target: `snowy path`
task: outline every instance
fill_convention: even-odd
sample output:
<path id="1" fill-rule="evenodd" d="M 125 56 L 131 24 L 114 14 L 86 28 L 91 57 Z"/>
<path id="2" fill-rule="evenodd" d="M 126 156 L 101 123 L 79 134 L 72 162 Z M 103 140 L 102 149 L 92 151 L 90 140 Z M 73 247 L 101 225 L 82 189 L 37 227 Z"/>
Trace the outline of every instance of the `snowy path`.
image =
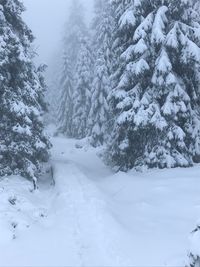
<path id="1" fill-rule="evenodd" d="M 107 225 L 106 220 L 110 221 L 104 205 L 105 205 L 97 189 L 88 179 L 87 177 L 80 172 L 74 164 L 65 164 L 57 162 L 55 166 L 56 187 L 58 192 L 63 192 L 58 195 L 57 202 L 58 210 L 61 205 L 66 208 L 60 212 L 62 212 L 61 217 L 70 217 L 71 223 L 66 223 L 67 227 L 71 227 L 70 233 L 73 233 L 76 250 L 75 252 L 78 257 L 79 265 L 84 266 L 122 266 L 123 264 L 119 257 L 119 251 L 116 246 L 115 240 L 112 235 L 112 229 Z M 117 238 L 117 231 L 116 236 Z"/>
<path id="2" fill-rule="evenodd" d="M 33 193 L 29 192 L 30 183 L 19 177 L 11 180 L 6 179 L 0 182 L 0 266 L 87 266 L 109 266 L 113 267 L 134 266 L 184 266 L 188 247 L 188 236 L 200 215 L 200 170 L 199 166 L 189 169 L 182 169 L 158 171 L 154 170 L 143 175 L 135 172 L 114 174 L 106 167 L 96 155 L 97 150 L 84 147 L 80 149 L 75 148 L 76 141 L 62 138 L 53 138 L 52 160 L 55 180 L 55 188 L 45 183 L 40 183 L 40 190 Z"/>
<path id="3" fill-rule="evenodd" d="M 64 146 L 70 143 L 60 138 L 54 140 L 54 146 L 52 154 L 52 161 L 54 172 L 55 184 L 55 188 L 50 188 L 43 185 L 44 189 L 27 197 L 36 199 L 28 199 L 27 202 L 32 201 L 44 206 L 46 211 L 46 216 L 38 219 L 30 226 L 30 231 L 13 230 L 18 238 L 10 242 L 6 242 L 6 246 L 0 252 L 0 266 L 30 266 L 30 261 L 32 266 L 125 266 L 129 265 L 125 255 L 123 255 L 120 246 L 121 239 L 119 233 L 124 232 L 111 216 L 101 193 L 95 184 L 84 173 L 90 173 L 90 175 L 95 172 L 94 165 L 87 167 L 77 162 L 69 161 L 69 155 L 73 154 L 74 146 L 74 141 L 71 147 Z M 20 215 L 13 213 L 16 218 L 17 224 L 20 225 Z M 110 172 L 104 167 L 104 175 L 102 172 L 102 177 Z M 23 192 L 17 192 L 17 198 Z M 97 167 L 103 163 L 99 162 L 96 166 Z M 15 257 L 13 258 L 8 256 L 11 254 Z M 37 206 L 32 209 L 37 210 Z M 34 210 L 30 210 L 31 215 Z M 28 222 L 31 218 L 26 218 Z M 95 160 L 99 161 L 97 156 Z"/>
<path id="4" fill-rule="evenodd" d="M 121 246 L 119 237 L 119 233 L 124 231 L 118 227 L 121 227 L 116 223 L 110 214 L 105 202 L 103 196 L 95 184 L 84 174 L 94 174 L 97 170 L 93 169 L 96 165 L 90 165 L 87 167 L 75 161 L 69 161 L 69 154 L 63 152 L 63 140 L 60 145 L 59 138 L 54 145 L 53 161 L 54 165 L 54 172 L 56 187 L 56 191 L 60 192 L 57 198 L 57 210 L 60 210 L 60 206 L 65 207 L 63 211 L 66 217 L 71 217 L 71 234 L 73 232 L 76 249 L 75 253 L 78 255 L 79 265 L 84 266 L 126 266 L 130 264 L 122 254 Z"/>

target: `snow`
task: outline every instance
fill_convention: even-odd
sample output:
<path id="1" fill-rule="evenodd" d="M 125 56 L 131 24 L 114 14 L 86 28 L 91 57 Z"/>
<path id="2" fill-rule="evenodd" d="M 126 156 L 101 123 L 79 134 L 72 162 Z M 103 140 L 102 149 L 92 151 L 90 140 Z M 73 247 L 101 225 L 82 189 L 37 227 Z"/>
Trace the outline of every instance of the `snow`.
<path id="1" fill-rule="evenodd" d="M 126 25 L 130 25 L 135 26 L 136 22 L 136 18 L 135 18 L 133 10 L 127 10 L 121 17 L 119 21 L 119 26 L 122 30 Z"/>
<path id="2" fill-rule="evenodd" d="M 150 68 L 147 62 L 142 58 L 140 59 L 136 62 L 132 62 L 127 65 L 127 70 L 130 72 L 134 73 L 136 76 L 141 74 L 142 73 L 150 69 Z"/>
<path id="3" fill-rule="evenodd" d="M 32 134 L 29 126 L 22 127 L 20 124 L 17 124 L 17 125 L 13 127 L 13 131 L 17 133 L 26 135 L 31 136 Z"/>
<path id="4" fill-rule="evenodd" d="M 163 49 L 160 56 L 156 61 L 156 68 L 159 72 L 163 73 L 167 73 L 171 71 L 172 69 L 172 65 L 167 54 L 165 50 Z"/>
<path id="5" fill-rule="evenodd" d="M 200 245 L 199 247 L 200 239 L 200 232 L 198 227 L 198 231 L 192 232 L 190 239 L 190 250 L 193 254 L 193 255 L 197 256 L 195 255 L 200 255 Z"/>
<path id="6" fill-rule="evenodd" d="M 179 44 L 178 41 L 177 37 L 177 33 L 179 29 L 178 28 L 178 23 L 175 23 L 174 26 L 169 32 L 166 37 L 166 46 L 176 49 L 177 49 Z"/>
<path id="7" fill-rule="evenodd" d="M 143 38 L 144 40 L 147 35 L 147 31 L 151 29 L 153 24 L 153 21 L 154 17 L 152 13 L 150 13 L 142 22 L 137 28 L 134 34 L 133 39 L 135 41 L 139 41 L 142 37 L 142 40 Z"/>
<path id="8" fill-rule="evenodd" d="M 54 145 L 52 151 L 52 161 L 54 172 L 55 186 L 52 186 L 52 181 L 39 180 L 39 190 L 32 191 L 33 184 L 19 177 L 4 178 L 0 182 L 0 266 L 120 266 L 183 266 L 187 261 L 187 251 L 189 247 L 189 234 L 195 228 L 200 212 L 199 178 L 200 166 L 186 169 L 154 170 L 139 173 L 134 171 L 114 174 L 109 168 L 104 165 L 97 155 L 101 153 L 101 149 L 90 148 L 86 143 L 60 137 L 52 138 Z"/>
<path id="9" fill-rule="evenodd" d="M 197 62 L 199 62 L 200 60 L 200 49 L 195 43 L 188 39 L 187 43 L 186 52 L 186 53 L 190 56 L 188 57 L 193 59 Z"/>
<path id="10" fill-rule="evenodd" d="M 165 34 L 163 32 L 165 28 L 165 25 L 168 21 L 166 14 L 168 10 L 169 9 L 165 6 L 161 6 L 158 10 L 155 16 L 155 18 L 152 29 L 152 33 L 151 40 L 157 44 L 163 43 L 165 40 Z"/>

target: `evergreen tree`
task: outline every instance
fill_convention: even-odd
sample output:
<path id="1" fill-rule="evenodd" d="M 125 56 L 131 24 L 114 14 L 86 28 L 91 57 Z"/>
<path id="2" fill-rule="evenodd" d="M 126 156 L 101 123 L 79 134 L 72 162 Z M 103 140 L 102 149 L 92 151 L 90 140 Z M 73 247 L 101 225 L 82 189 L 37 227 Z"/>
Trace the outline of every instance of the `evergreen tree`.
<path id="1" fill-rule="evenodd" d="M 41 117 L 46 106 L 44 102 L 43 97 L 45 86 L 44 80 L 42 75 L 43 67 L 37 69 L 33 62 L 33 53 L 31 46 L 34 39 L 32 33 L 23 21 L 21 15 L 24 10 L 23 4 L 17 0 L 0 0 L 0 63 L 0 112 L 1 116 L 0 125 L 0 175 L 3 176 L 16 174 L 21 175 L 32 180 L 35 186 L 41 171 L 41 163 L 48 161 L 49 156 L 48 149 L 50 146 L 49 142 L 43 132 L 43 123 Z"/>
<path id="2" fill-rule="evenodd" d="M 60 85 L 59 91 L 60 91 L 59 107 L 58 112 L 58 126 L 59 124 L 58 132 L 63 134 L 69 137 L 72 137 L 72 124 L 73 104 L 73 84 L 72 69 L 69 58 L 66 54 L 64 54 L 63 63 L 63 68 L 61 76 Z"/>
<path id="3" fill-rule="evenodd" d="M 74 0 L 76 1 L 72 1 L 72 4 L 69 18 L 66 24 L 64 39 L 63 44 L 63 49 L 64 53 L 63 58 L 64 58 L 59 88 L 60 88 L 59 93 L 60 99 L 58 108 L 59 118 L 58 132 L 60 132 L 70 137 L 74 137 L 73 124 L 72 126 L 74 114 L 74 105 L 75 105 L 73 96 L 75 95 L 75 86 L 76 86 L 74 82 L 76 73 L 76 69 L 78 57 L 81 49 L 81 43 L 82 37 L 87 36 L 87 32 L 85 22 L 84 24 L 83 8 L 80 4 L 79 0 Z"/>
<path id="4" fill-rule="evenodd" d="M 113 18 L 112 31 L 112 51 L 113 51 L 111 63 L 111 76 L 112 88 L 115 88 L 118 84 L 124 68 L 125 68 L 125 64 L 121 59 L 121 55 L 128 47 L 132 42 L 133 32 L 135 28 L 136 20 L 134 13 L 134 9 L 136 4 L 133 5 L 133 1 L 131 0 L 111 0 L 111 13 Z"/>
<path id="5" fill-rule="evenodd" d="M 115 25 L 113 37 L 113 43 L 112 47 L 115 52 L 114 52 L 112 60 L 111 83 L 113 89 L 109 95 L 109 103 L 112 114 L 113 124 L 112 131 L 108 143 L 108 149 L 106 155 L 106 160 L 113 166 L 117 166 L 122 169 L 128 169 L 129 162 L 129 157 L 133 157 L 133 153 L 137 151 L 137 146 L 134 151 L 133 148 L 128 145 L 128 131 L 131 127 L 131 124 L 127 122 L 126 125 L 120 125 L 119 120 L 122 115 L 124 111 L 128 110 L 131 103 L 131 98 L 128 98 L 128 94 L 124 88 L 120 88 L 120 84 L 123 77 L 123 74 L 126 70 L 126 61 L 122 57 L 123 53 L 127 50 L 132 43 L 133 38 L 133 34 L 137 27 L 141 19 L 140 10 L 142 4 L 140 1 L 134 2 L 131 0 L 112 0 L 112 9 L 114 13 L 115 21 Z M 130 148 L 129 153 L 124 151 L 125 146 Z M 128 84 L 131 82 L 127 79 L 126 83 Z"/>
<path id="6" fill-rule="evenodd" d="M 112 94 L 111 101 L 114 112 L 116 115 L 116 123 L 112 135 L 112 142 L 108 149 L 108 157 L 112 164 L 124 170 L 140 165 L 163 168 L 168 167 L 184 167 L 191 166 L 194 161 L 199 161 L 200 149 L 200 145 L 199 138 L 200 134 L 199 129 L 200 121 L 199 117 L 200 49 L 200 38 L 198 34 L 200 28 L 197 14 L 194 10 L 195 1 L 178 1 L 173 0 L 159 1 L 137 0 L 132 3 L 124 13 L 123 20 L 127 22 L 132 21 L 133 26 L 132 37 L 132 42 L 127 45 L 127 49 L 121 54 L 121 59 L 126 66 L 122 70 L 119 81 Z M 132 15 L 129 14 L 130 9 Z"/>
<path id="7" fill-rule="evenodd" d="M 80 0 L 72 0 L 71 5 L 69 17 L 66 24 L 64 31 L 64 37 L 63 41 L 64 51 L 67 55 L 71 64 L 72 70 L 73 71 L 75 71 L 76 66 L 77 62 L 77 58 L 81 47 L 81 38 L 85 36 L 87 36 L 87 28 L 85 24 L 84 15 L 84 9 L 80 2 Z"/>
<path id="8" fill-rule="evenodd" d="M 74 105 L 72 122 L 73 132 L 73 137 L 81 139 L 87 136 L 88 131 L 87 126 L 88 117 L 91 105 L 91 89 L 93 73 L 93 52 L 91 51 L 91 47 L 87 38 L 82 38 L 80 52 L 77 61 L 77 65 L 75 70 L 74 87 L 73 101 Z"/>
<path id="9" fill-rule="evenodd" d="M 96 51 L 94 71 L 94 76 L 92 86 L 92 96 L 91 105 L 88 124 L 89 126 L 89 135 L 92 137 L 91 140 L 92 145 L 97 146 L 103 144 L 107 138 L 109 130 L 110 113 L 109 110 L 107 100 L 110 87 L 110 79 L 112 59 L 112 42 L 113 20 L 110 3 L 106 0 L 96 0 L 96 13 L 93 25 L 94 34 L 93 39 L 93 43 L 94 51 Z"/>
<path id="10" fill-rule="evenodd" d="M 45 115 L 45 122 L 47 125 L 51 125 L 51 124 L 56 126 L 59 127 L 58 112 L 60 100 L 60 93 L 59 89 L 61 86 L 61 65 L 63 69 L 63 67 L 64 63 L 62 49 L 53 54 L 53 55 L 49 63 L 48 68 L 45 74 L 45 78 L 47 85 L 47 91 L 45 95 L 45 97 L 47 101 L 48 107 L 48 111 Z"/>
<path id="11" fill-rule="evenodd" d="M 108 126 L 109 121 L 109 108 L 107 102 L 107 98 L 109 89 L 108 84 L 108 78 L 109 78 L 106 66 L 106 63 L 103 54 L 98 56 L 100 57 L 96 60 L 96 62 L 94 72 L 94 79 L 92 84 L 93 92 L 92 90 L 91 106 L 89 115 L 89 119 L 88 123 L 89 127 L 89 135 L 91 138 L 91 144 L 94 146 L 99 146 L 104 144 L 105 143 Z"/>

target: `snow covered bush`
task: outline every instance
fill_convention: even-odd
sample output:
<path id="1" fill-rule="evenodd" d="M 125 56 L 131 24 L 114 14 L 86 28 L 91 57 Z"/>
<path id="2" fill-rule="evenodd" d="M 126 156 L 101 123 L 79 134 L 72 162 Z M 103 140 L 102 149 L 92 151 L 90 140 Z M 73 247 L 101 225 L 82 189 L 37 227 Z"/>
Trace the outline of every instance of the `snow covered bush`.
<path id="1" fill-rule="evenodd" d="M 42 75 L 43 67 L 37 69 L 33 62 L 33 53 L 31 46 L 34 39 L 31 31 L 22 20 L 21 15 L 24 10 L 23 4 L 17 0 L 1 0 L 0 3 L 0 89 L 0 112 L 1 116 L 0 123 L 0 175 L 5 176 L 14 174 L 21 175 L 32 180 L 36 184 L 37 177 L 40 175 L 41 167 L 41 163 L 48 161 L 49 155 L 48 151 L 50 144 L 43 132 L 43 124 L 41 116 L 46 107 L 43 97 L 45 86 L 44 80 Z"/>
<path id="2" fill-rule="evenodd" d="M 199 162 L 200 148 L 200 118 L 199 114 L 200 80 L 200 33 L 199 15 L 195 9 L 195 1 L 177 1 L 173 0 L 159 1 L 139 0 L 141 1 L 130 1 L 118 22 L 119 34 L 122 27 L 124 38 L 118 38 L 118 42 L 122 41 L 122 50 L 120 55 L 121 65 L 118 82 L 110 97 L 112 109 L 116 117 L 108 152 L 108 158 L 112 165 L 117 166 L 123 171 L 139 165 L 145 165 L 149 167 L 169 168 L 174 167 L 190 167 L 195 161 Z M 117 13 L 120 8 L 120 2 L 114 1 L 118 6 Z"/>

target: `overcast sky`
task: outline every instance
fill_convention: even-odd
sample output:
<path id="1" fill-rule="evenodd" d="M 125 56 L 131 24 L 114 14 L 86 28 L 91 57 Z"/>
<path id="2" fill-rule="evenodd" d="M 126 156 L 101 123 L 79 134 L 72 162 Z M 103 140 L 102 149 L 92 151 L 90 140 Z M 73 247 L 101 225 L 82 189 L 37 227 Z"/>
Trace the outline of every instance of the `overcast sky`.
<path id="1" fill-rule="evenodd" d="M 71 0 L 23 0 L 25 6 L 27 10 L 24 15 L 26 21 L 36 37 L 35 45 L 36 45 L 39 56 L 39 60 L 44 63 L 48 63 L 51 58 L 58 48 L 59 43 L 61 39 L 62 35 L 61 35 L 63 27 L 68 15 L 68 11 L 70 4 Z M 81 0 L 86 7 L 86 18 L 88 22 L 91 16 L 92 8 L 92 4 L 93 0 Z"/>

